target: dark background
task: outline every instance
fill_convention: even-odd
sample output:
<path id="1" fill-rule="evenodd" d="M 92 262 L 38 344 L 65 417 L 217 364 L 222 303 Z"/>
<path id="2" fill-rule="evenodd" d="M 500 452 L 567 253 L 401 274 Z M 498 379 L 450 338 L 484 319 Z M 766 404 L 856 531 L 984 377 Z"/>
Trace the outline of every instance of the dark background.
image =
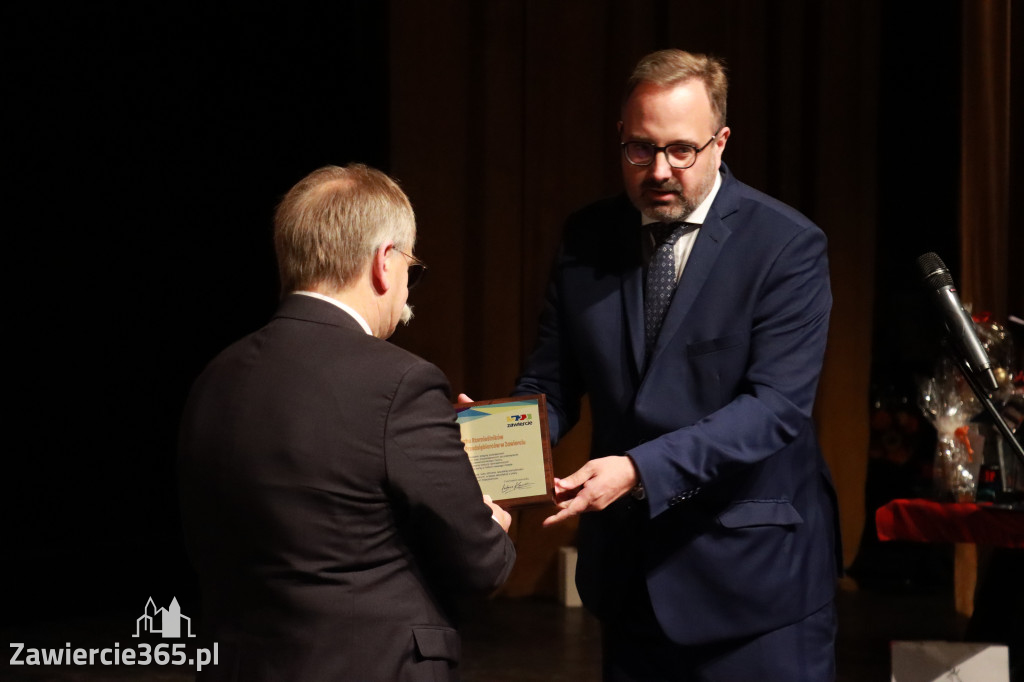
<path id="1" fill-rule="evenodd" d="M 276 305 L 277 285 L 270 235 L 273 206 L 292 184 L 319 165 L 360 161 L 389 171 L 389 3 L 350 0 L 313 13 L 265 10 L 180 12 L 153 10 L 2 10 L 4 216 L 6 227 L 8 374 L 2 543 L 7 566 L 0 613 L 7 624 L 49 620 L 66 612 L 116 608 L 139 612 L 150 595 L 161 606 L 175 596 L 186 605 L 196 598 L 195 581 L 183 552 L 177 516 L 173 469 L 176 424 L 189 385 L 207 361 L 227 344 L 264 323 Z M 876 289 L 874 386 L 904 394 L 933 357 L 912 261 L 923 252 L 937 251 L 957 276 L 959 2 L 928 2 L 928 30 L 912 3 L 881 3 L 877 170 L 878 213 L 876 262 L 866 268 L 865 285 Z M 785 154 L 791 141 L 780 135 L 769 141 L 773 154 Z M 814 205 L 796 206 L 814 218 Z"/>
<path id="2" fill-rule="evenodd" d="M 314 14 L 247 8 L 244 12 L 62 9 L 3 12 L 4 175 L 7 281 L 7 400 L 2 544 L 6 567 L 0 616 L 11 623 L 51 619 L 67 612 L 125 607 L 140 612 L 149 595 L 161 606 L 193 596 L 195 582 L 182 551 L 173 478 L 176 425 L 189 384 L 215 352 L 267 320 L 278 298 L 270 219 L 277 201 L 304 174 L 324 164 L 357 161 L 388 167 L 387 3 L 338 2 Z"/>

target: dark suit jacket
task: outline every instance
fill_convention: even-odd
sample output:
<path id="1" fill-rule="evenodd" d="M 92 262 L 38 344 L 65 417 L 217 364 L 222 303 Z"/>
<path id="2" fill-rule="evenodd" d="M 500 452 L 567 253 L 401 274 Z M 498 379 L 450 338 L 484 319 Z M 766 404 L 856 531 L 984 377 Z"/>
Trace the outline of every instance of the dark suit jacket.
<path id="1" fill-rule="evenodd" d="M 824 234 L 801 214 L 735 180 L 723 164 L 723 183 L 696 240 L 649 362 L 644 363 L 643 274 L 640 215 L 624 196 L 590 205 L 570 218 L 543 312 L 537 347 L 518 382 L 517 393 L 547 393 L 551 434 L 555 441 L 576 423 L 581 395 L 589 394 L 593 422 L 592 457 L 629 452 L 646 490 L 646 501 L 638 504 L 629 495 L 602 512 L 584 514 L 580 522 L 577 582 L 584 603 L 601 617 L 613 618 L 623 610 L 614 598 L 630 580 L 645 580 L 658 621 L 670 638 L 681 644 L 698 644 L 769 631 L 799 620 L 833 599 L 837 569 L 836 515 L 832 485 L 816 441 L 811 413 L 826 341 L 831 300 Z"/>
<path id="2" fill-rule="evenodd" d="M 284 300 L 271 323 L 228 348 L 207 367 L 192 389 L 181 426 L 179 463 L 182 511 L 188 547 L 200 577 L 207 635 L 220 646 L 220 666 L 206 668 L 201 679 L 255 681 L 454 680 L 461 644 L 450 613 L 451 600 L 461 593 L 486 593 L 501 585 L 514 563 L 515 551 L 507 535 L 490 516 L 462 445 L 445 377 L 435 366 L 386 342 L 367 335 L 349 315 L 328 302 L 293 294 Z"/>

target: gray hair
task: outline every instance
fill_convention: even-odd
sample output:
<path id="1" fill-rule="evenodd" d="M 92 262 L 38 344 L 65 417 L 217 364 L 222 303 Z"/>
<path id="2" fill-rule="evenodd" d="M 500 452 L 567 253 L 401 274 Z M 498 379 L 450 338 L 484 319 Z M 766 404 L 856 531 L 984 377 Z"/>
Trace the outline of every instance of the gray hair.
<path id="1" fill-rule="evenodd" d="M 368 267 L 377 248 L 391 240 L 399 250 L 411 252 L 415 241 L 415 217 L 409 200 L 394 180 L 380 171 L 361 164 L 351 164 L 345 167 L 327 166 L 308 174 L 287 193 L 276 210 L 274 221 L 274 238 L 282 295 L 324 284 L 339 290 L 344 288 Z"/>

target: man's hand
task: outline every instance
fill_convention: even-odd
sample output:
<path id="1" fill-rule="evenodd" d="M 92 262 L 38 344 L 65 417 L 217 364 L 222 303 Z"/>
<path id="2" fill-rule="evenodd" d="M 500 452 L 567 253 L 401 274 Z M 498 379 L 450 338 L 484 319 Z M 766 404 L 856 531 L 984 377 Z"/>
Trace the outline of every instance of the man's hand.
<path id="1" fill-rule="evenodd" d="M 474 402 L 469 396 L 464 393 L 460 393 L 457 398 L 457 402 L 461 404 Z"/>
<path id="2" fill-rule="evenodd" d="M 493 502 L 491 496 L 484 494 L 483 499 L 484 503 L 491 509 L 493 518 L 498 522 L 506 533 L 508 532 L 511 522 L 511 516 L 509 513 Z"/>
<path id="3" fill-rule="evenodd" d="M 544 520 L 543 525 L 548 526 L 561 522 L 573 516 L 585 512 L 602 510 L 636 486 L 638 477 L 635 466 L 629 456 L 607 456 L 589 461 L 577 471 L 564 479 L 555 479 L 555 499 L 560 511 Z"/>

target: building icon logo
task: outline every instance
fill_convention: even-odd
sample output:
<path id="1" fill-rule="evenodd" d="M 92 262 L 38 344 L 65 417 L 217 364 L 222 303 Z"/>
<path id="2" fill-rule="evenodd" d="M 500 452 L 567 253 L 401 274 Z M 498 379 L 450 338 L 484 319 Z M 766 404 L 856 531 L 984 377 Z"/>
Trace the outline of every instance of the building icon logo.
<path id="1" fill-rule="evenodd" d="M 145 606 L 143 615 L 137 619 L 136 633 L 132 636 L 137 638 L 142 633 L 160 633 L 163 638 L 195 637 L 191 629 L 191 619 L 182 614 L 177 600 L 173 597 L 170 607 L 157 609 L 151 596 Z M 182 623 L 187 634 L 182 635 Z"/>

